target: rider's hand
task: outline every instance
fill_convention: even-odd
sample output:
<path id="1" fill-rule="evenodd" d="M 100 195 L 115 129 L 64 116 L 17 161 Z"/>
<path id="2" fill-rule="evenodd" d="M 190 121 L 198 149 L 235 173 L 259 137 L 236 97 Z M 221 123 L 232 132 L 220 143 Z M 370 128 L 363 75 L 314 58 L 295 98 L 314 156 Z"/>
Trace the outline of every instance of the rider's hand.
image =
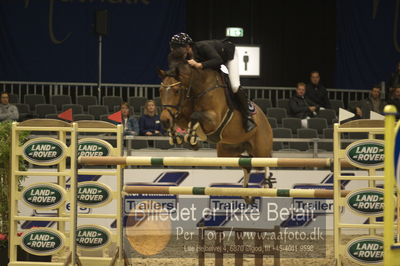
<path id="1" fill-rule="evenodd" d="M 145 133 L 147 137 L 148 136 L 154 135 L 153 134 L 153 133 L 149 131 Z"/>
<path id="2" fill-rule="evenodd" d="M 198 69 L 202 69 L 202 67 L 203 67 L 201 63 L 196 62 L 194 59 L 190 59 L 189 61 L 188 59 L 188 64 Z"/>

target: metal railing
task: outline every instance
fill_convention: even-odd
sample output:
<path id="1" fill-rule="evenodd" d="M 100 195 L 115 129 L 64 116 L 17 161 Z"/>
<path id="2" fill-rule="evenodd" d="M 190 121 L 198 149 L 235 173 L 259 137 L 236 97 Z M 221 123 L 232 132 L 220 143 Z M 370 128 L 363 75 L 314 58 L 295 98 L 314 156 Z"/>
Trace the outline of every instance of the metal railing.
<path id="1" fill-rule="evenodd" d="M 45 95 L 49 103 L 52 95 L 70 95 L 74 101 L 78 95 L 109 96 L 121 96 L 125 101 L 130 97 L 144 97 L 149 99 L 153 99 L 159 96 L 159 84 L 129 84 L 107 83 L 103 83 L 99 90 L 97 83 L 54 82 L 41 82 L 19 81 L 0 81 L 0 87 L 2 91 L 7 91 L 18 96 L 21 103 L 25 94 L 38 94 Z M 294 94 L 294 87 L 273 87 L 251 86 L 243 86 L 247 92 L 250 99 L 255 99 L 259 98 L 270 99 L 275 106 L 279 99 L 288 99 Z M 368 97 L 369 90 L 352 90 L 328 89 L 330 100 L 342 100 L 346 107 L 349 102 L 365 99 Z"/>

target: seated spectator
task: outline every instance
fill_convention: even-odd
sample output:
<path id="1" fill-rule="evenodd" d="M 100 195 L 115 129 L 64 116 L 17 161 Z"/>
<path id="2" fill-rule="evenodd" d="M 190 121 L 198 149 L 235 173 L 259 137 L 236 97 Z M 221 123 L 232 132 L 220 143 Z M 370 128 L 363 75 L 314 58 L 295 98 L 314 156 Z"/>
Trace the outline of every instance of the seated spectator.
<path id="1" fill-rule="evenodd" d="M 305 97 L 309 99 L 317 105 L 317 107 L 321 107 L 327 109 L 331 108 L 331 105 L 328 97 L 328 93 L 324 86 L 320 84 L 320 75 L 318 71 L 312 71 L 310 75 L 310 83 L 306 85 L 306 90 Z"/>
<path id="2" fill-rule="evenodd" d="M 6 92 L 2 92 L 0 95 L 1 95 L 0 112 L 0 121 L 14 120 L 14 121 L 18 120 L 19 116 L 18 110 L 17 107 L 11 104 L 9 104 L 9 94 Z"/>
<path id="3" fill-rule="evenodd" d="M 149 100 L 145 102 L 144 111 L 144 115 L 141 116 L 139 120 L 140 134 L 140 135 L 145 136 L 159 136 L 163 134 L 163 129 L 161 124 L 159 114 L 158 116 L 157 111 L 155 103 L 153 100 Z"/>
<path id="4" fill-rule="evenodd" d="M 131 115 L 131 110 L 129 105 L 127 102 L 123 102 L 121 105 L 121 113 L 122 123 L 124 130 L 124 135 L 132 135 L 134 136 L 139 134 L 139 125 L 137 120 L 132 116 Z"/>
<path id="5" fill-rule="evenodd" d="M 356 116 L 357 114 L 358 118 L 369 119 L 370 117 L 370 111 L 373 111 L 377 113 L 382 113 L 383 109 L 386 104 L 386 102 L 382 99 L 381 98 L 381 88 L 379 85 L 375 85 L 371 90 L 369 96 L 369 98 L 364 100 L 360 101 L 355 108 Z"/>
<path id="6" fill-rule="evenodd" d="M 393 97 L 388 102 L 388 104 L 394 105 L 396 107 L 398 114 L 400 110 L 400 86 L 397 86 L 397 88 L 394 88 L 393 93 Z M 397 115 L 397 118 L 399 118 L 399 115 Z"/>
<path id="7" fill-rule="evenodd" d="M 305 83 L 301 82 L 297 84 L 296 91 L 296 95 L 295 95 L 291 98 L 290 98 L 288 106 L 289 111 L 289 115 L 298 118 L 302 119 L 302 125 L 303 127 L 307 127 L 307 120 L 308 118 L 316 116 L 318 109 L 318 108 L 314 102 L 313 102 L 309 99 L 305 97 L 305 93 L 306 87 Z"/>

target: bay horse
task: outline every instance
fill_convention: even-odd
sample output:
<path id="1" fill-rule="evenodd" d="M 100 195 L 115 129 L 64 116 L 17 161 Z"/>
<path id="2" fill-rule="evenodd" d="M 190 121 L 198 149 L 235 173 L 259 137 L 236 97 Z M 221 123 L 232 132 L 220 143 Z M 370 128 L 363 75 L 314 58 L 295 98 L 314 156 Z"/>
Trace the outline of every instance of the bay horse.
<path id="1" fill-rule="evenodd" d="M 246 152 L 250 157 L 272 157 L 272 152 L 273 140 L 272 129 L 266 116 L 258 106 L 254 104 L 256 113 L 252 116 L 257 126 L 249 132 L 246 132 L 243 126 L 241 113 L 238 110 L 229 108 L 227 100 L 224 80 L 221 73 L 214 70 L 208 69 L 201 70 L 191 67 L 184 59 L 170 64 L 170 70 L 167 71 L 159 70 L 159 75 L 162 80 L 160 90 L 160 94 L 162 109 L 160 116 L 161 123 L 168 132 L 171 138 L 169 143 L 176 142 L 175 126 L 188 130 L 188 134 L 184 139 L 192 145 L 196 145 L 198 136 L 203 140 L 210 141 L 216 143 L 218 157 L 240 157 L 242 153 Z M 244 168 L 244 187 L 248 186 L 250 168 Z M 266 172 L 266 182 L 268 177 Z"/>

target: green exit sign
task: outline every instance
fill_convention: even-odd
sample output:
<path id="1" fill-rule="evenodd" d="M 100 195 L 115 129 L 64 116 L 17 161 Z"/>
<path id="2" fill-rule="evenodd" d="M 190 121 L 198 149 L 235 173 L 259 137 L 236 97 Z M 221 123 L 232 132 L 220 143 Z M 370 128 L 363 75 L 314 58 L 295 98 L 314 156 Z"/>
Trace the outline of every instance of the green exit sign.
<path id="1" fill-rule="evenodd" d="M 226 36 L 229 37 L 243 37 L 244 33 L 243 28 L 235 27 L 230 27 L 226 28 Z"/>

